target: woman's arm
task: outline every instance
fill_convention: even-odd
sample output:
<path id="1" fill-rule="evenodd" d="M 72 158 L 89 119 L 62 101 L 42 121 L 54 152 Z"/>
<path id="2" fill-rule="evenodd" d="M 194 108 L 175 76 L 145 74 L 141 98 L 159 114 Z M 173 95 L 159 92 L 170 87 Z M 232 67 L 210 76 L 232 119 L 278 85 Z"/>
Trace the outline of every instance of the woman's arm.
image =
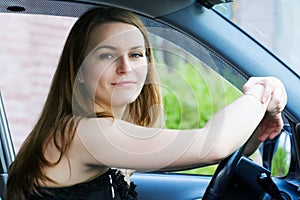
<path id="1" fill-rule="evenodd" d="M 223 158 L 229 155 L 247 141 L 265 114 L 269 101 L 262 103 L 260 100 L 263 94 L 264 88 L 262 85 L 256 85 L 244 95 L 214 115 L 204 128 L 193 130 L 176 130 L 140 127 L 121 120 L 104 118 L 90 119 L 84 119 L 78 124 L 77 131 L 77 135 L 86 149 L 95 159 L 96 163 L 87 163 L 99 165 L 148 171 L 166 169 L 177 169 L 189 166 L 199 166 L 214 163 Z"/>

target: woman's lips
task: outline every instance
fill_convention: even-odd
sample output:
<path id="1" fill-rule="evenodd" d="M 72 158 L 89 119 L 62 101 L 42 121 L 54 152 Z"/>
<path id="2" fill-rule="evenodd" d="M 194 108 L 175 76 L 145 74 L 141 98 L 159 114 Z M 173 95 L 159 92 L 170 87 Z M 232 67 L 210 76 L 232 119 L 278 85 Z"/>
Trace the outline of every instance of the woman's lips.
<path id="1" fill-rule="evenodd" d="M 134 81 L 121 81 L 117 82 L 111 83 L 111 85 L 116 86 L 123 87 L 135 85 L 137 83 Z"/>

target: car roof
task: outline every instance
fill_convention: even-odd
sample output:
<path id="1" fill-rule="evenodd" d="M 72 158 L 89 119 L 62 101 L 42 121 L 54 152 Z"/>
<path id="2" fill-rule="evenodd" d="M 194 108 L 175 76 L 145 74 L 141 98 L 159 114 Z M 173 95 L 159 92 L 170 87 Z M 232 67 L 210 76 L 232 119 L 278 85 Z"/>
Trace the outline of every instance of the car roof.
<path id="1" fill-rule="evenodd" d="M 68 1 L 38 0 L 2 0 L 0 3 L 0 12 L 21 11 L 25 13 L 48 14 L 60 15 L 75 16 L 82 10 L 84 10 L 90 6 L 97 5 L 104 5 L 118 7 L 127 9 L 148 16 L 156 18 L 175 12 L 188 6 L 195 2 L 195 0 L 153 0 L 149 1 L 133 0 L 128 1 L 120 0 L 82 0 L 75 3 L 81 3 L 81 9 L 79 8 L 77 11 L 73 9 L 68 10 L 63 6 L 73 1 Z M 87 5 L 85 6 L 82 7 L 82 5 Z"/>

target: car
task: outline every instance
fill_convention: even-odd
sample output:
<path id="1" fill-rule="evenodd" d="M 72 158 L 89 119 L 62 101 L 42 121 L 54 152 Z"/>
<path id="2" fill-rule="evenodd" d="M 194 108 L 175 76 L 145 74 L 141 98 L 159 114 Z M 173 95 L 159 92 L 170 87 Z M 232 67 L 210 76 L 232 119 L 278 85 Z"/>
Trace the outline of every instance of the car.
<path id="1" fill-rule="evenodd" d="M 284 126 L 280 135 L 272 140 L 265 141 L 254 156 L 248 158 L 242 154 L 244 145 L 230 156 L 203 172 L 201 169 L 173 172 L 137 172 L 132 175 L 132 179 L 137 185 L 139 199 L 148 200 L 245 199 L 283 199 L 300 200 L 300 67 L 299 48 L 300 34 L 297 26 L 300 4 L 296 1 L 253 1 L 237 0 L 233 2 L 225 0 L 154 0 L 150 1 L 142 0 L 122 1 L 118 0 L 5 0 L 0 2 L 1 40 L 0 55 L 0 98 L 0 163 L 0 196 L 4 200 L 8 170 L 20 145 L 30 130 L 40 111 L 66 36 L 76 19 L 87 10 L 94 7 L 111 6 L 130 10 L 137 13 L 145 24 L 151 36 L 155 56 L 162 85 L 166 110 L 166 126 L 170 128 L 193 128 L 201 126 L 218 110 L 241 95 L 242 86 L 251 76 L 273 76 L 281 80 L 286 87 L 288 102 L 283 112 Z M 232 134 L 238 134 L 233 126 Z"/>

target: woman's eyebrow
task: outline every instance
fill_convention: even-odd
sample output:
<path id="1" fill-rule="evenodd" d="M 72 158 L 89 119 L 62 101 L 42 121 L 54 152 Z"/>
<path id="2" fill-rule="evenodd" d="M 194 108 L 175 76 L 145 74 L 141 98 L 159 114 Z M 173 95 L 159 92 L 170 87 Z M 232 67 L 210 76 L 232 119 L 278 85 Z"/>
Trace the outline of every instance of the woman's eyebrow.
<path id="1" fill-rule="evenodd" d="M 145 49 L 145 46 L 143 45 L 138 45 L 140 46 L 135 46 L 131 48 L 130 49 L 130 50 L 141 49 Z"/>
<path id="2" fill-rule="evenodd" d="M 95 47 L 94 51 L 95 51 L 102 49 L 106 49 L 104 48 L 108 49 L 115 50 L 118 48 L 108 45 L 103 45 L 105 46 L 99 46 Z"/>
<path id="3" fill-rule="evenodd" d="M 99 50 L 104 49 L 117 50 L 118 48 L 113 46 L 107 45 L 103 45 L 105 46 L 101 46 L 95 47 L 93 51 L 95 52 Z M 129 50 L 144 49 L 145 49 L 145 46 L 143 45 L 137 45 L 139 46 L 134 46 L 129 49 Z"/>

